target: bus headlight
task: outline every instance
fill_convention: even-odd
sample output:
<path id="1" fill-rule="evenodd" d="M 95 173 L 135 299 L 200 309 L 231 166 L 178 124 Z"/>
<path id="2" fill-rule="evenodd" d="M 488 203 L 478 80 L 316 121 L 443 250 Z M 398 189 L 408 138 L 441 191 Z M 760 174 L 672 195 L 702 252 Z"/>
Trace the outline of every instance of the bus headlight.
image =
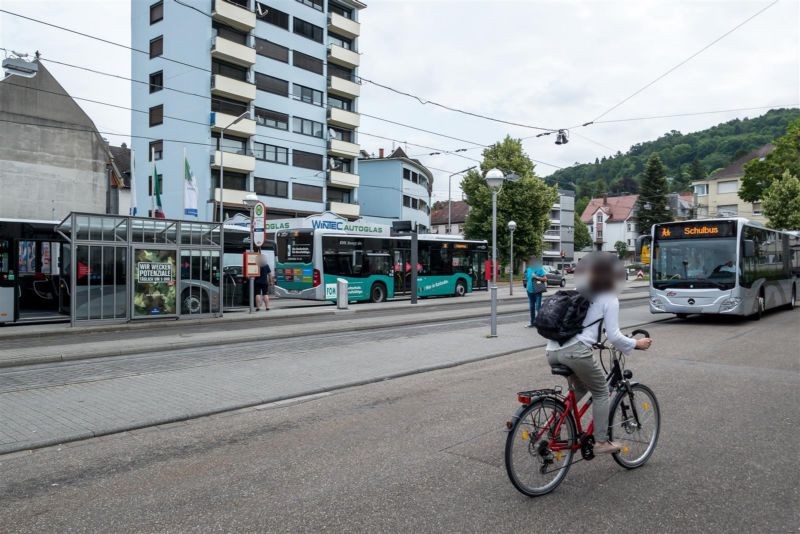
<path id="1" fill-rule="evenodd" d="M 657 310 L 662 311 L 665 309 L 662 300 L 658 297 L 652 297 L 650 300 L 652 307 Z"/>
<path id="2" fill-rule="evenodd" d="M 731 297 L 726 299 L 721 303 L 720 308 L 720 313 L 729 312 L 737 308 L 741 302 L 742 299 L 737 297 Z"/>

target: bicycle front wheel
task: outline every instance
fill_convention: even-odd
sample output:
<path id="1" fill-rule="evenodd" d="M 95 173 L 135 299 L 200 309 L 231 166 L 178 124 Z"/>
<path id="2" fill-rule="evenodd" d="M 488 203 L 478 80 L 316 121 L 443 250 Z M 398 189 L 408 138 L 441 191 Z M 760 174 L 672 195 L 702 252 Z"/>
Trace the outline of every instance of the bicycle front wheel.
<path id="1" fill-rule="evenodd" d="M 523 411 L 515 425 L 508 433 L 505 451 L 505 464 L 508 475 L 513 485 L 522 493 L 531 497 L 543 495 L 553 491 L 565 477 L 571 464 L 574 452 L 571 448 L 576 442 L 576 427 L 572 416 L 568 413 L 556 433 L 556 428 L 565 411 L 564 404 L 557 399 L 549 398 L 541 398 L 534 401 Z M 552 450 L 551 445 L 555 445 L 558 450 Z"/>
<path id="2" fill-rule="evenodd" d="M 661 419 L 659 406 L 655 395 L 651 389 L 641 384 L 633 384 L 629 389 L 620 391 L 614 400 L 611 411 L 609 434 L 610 439 L 622 446 L 620 452 L 613 454 L 614 460 L 620 465 L 628 469 L 633 469 L 641 466 L 647 461 L 654 451 L 659 435 Z"/>

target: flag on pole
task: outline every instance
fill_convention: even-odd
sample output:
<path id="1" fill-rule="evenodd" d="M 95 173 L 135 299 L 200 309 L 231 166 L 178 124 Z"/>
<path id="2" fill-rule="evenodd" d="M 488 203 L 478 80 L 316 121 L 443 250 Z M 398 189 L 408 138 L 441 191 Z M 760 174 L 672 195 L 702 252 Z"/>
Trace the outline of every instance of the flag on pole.
<path id="1" fill-rule="evenodd" d="M 133 149 L 131 149 L 131 159 L 130 157 L 131 165 L 130 190 L 130 199 L 129 215 L 133 216 L 137 216 L 137 206 L 136 187 L 135 164 L 135 153 Z"/>
<path id="2" fill-rule="evenodd" d="M 184 214 L 187 216 L 198 217 L 198 208 L 197 206 L 198 194 L 195 177 L 190 167 L 186 153 L 186 149 L 184 149 Z"/>
<path id="3" fill-rule="evenodd" d="M 157 170 L 155 163 L 154 162 L 153 168 L 154 186 L 155 208 L 154 214 L 154 218 L 162 219 L 166 218 L 164 213 L 161 196 L 162 194 L 162 188 L 163 186 L 161 177 L 158 175 Z"/>

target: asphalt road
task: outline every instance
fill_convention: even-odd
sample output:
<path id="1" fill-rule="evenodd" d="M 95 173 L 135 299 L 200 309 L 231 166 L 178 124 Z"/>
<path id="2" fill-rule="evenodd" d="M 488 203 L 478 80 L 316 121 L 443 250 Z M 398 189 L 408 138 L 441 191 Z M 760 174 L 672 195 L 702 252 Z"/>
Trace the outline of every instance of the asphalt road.
<path id="1" fill-rule="evenodd" d="M 659 446 L 647 466 L 626 472 L 607 457 L 576 464 L 555 494 L 531 500 L 514 491 L 503 470 L 503 424 L 515 408 L 515 391 L 558 383 L 560 379 L 549 375 L 541 349 L 301 399 L 166 426 L 130 432 L 22 454 L 0 456 L 0 530 L 7 532 L 73 531 L 158 532 L 217 531 L 430 531 L 701 532 L 795 532 L 800 524 L 800 467 L 794 446 L 800 396 L 799 311 L 770 313 L 763 321 L 699 319 L 650 325 L 655 347 L 628 359 L 636 378 L 656 390 L 664 420 Z"/>

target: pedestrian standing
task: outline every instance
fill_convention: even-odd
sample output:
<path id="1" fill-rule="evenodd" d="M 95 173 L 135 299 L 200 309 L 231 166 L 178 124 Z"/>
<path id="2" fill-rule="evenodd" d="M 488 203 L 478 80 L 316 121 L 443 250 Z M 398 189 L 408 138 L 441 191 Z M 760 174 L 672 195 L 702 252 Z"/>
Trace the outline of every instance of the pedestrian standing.
<path id="1" fill-rule="evenodd" d="M 529 328 L 534 327 L 534 322 L 537 314 L 541 308 L 542 298 L 543 293 L 547 290 L 547 282 L 546 273 L 537 257 L 531 256 L 529 260 L 523 281 L 526 288 L 529 300 L 530 316 L 530 322 L 525 326 Z"/>
<path id="2" fill-rule="evenodd" d="M 263 302 L 265 311 L 269 311 L 269 292 L 272 272 L 266 256 L 260 253 L 259 254 L 259 275 L 255 280 L 254 284 L 256 303 L 256 311 L 260 311 L 262 302 Z"/>

